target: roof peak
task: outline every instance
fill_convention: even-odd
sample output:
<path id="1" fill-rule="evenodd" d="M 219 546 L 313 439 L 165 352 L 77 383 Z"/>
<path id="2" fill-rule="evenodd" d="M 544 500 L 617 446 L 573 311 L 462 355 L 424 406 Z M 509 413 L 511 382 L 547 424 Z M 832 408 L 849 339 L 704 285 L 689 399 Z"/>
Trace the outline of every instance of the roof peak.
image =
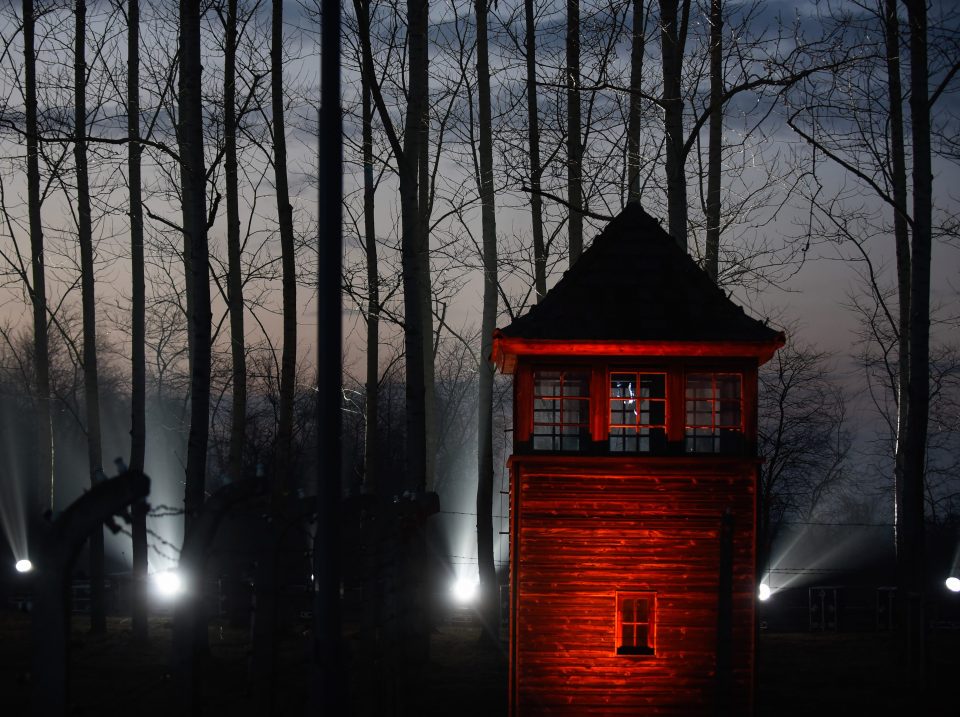
<path id="1" fill-rule="evenodd" d="M 750 317 L 721 290 L 664 229 L 658 220 L 643 209 L 639 202 L 631 202 L 601 230 L 578 260 L 540 302 L 501 331 L 501 335 L 523 338 L 574 341 L 608 340 L 623 341 L 717 341 L 750 342 L 775 340 L 779 333 Z"/>

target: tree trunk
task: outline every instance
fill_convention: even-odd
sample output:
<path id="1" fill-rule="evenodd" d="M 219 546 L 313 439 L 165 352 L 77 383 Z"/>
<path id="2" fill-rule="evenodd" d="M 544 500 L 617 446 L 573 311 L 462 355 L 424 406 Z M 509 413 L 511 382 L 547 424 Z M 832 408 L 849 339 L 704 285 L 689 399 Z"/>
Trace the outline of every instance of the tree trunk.
<path id="1" fill-rule="evenodd" d="M 423 59 L 417 63 L 418 83 L 423 89 L 423 104 L 418 126 L 420 131 L 418 165 L 418 204 L 420 221 L 417 256 L 422 284 L 420 291 L 420 309 L 423 328 L 424 384 L 425 465 L 425 474 L 421 490 L 430 491 L 434 490 L 437 441 L 435 394 L 435 365 L 436 345 L 434 339 L 430 260 L 430 221 L 432 210 L 432 200 L 429 161 L 429 49 L 426 25 L 423 32 Z M 429 22 L 429 10 L 425 13 Z"/>
<path id="2" fill-rule="evenodd" d="M 627 202 L 640 202 L 640 147 L 642 112 L 642 99 L 640 95 L 642 88 L 643 64 L 645 48 L 645 10 L 643 0 L 633 0 L 631 60 L 629 115 L 627 134 Z"/>
<path id="3" fill-rule="evenodd" d="M 668 213 L 668 231 L 683 250 L 687 250 L 687 206 L 683 122 L 683 102 L 681 94 L 682 64 L 689 7 L 689 0 L 680 0 L 683 5 L 682 17 L 678 19 L 678 0 L 660 0 L 661 16 L 661 45 L 663 84 L 662 105 L 664 116 Z"/>
<path id="4" fill-rule="evenodd" d="M 197 638 L 198 633 L 206 630 L 203 590 L 187 590 L 179 598 L 174 609 L 172 644 L 172 658 L 176 698 L 179 702 L 178 715 L 196 717 L 202 713 L 202 643 Z M 198 510 L 192 517 L 189 530 L 184 537 L 177 568 L 181 574 L 189 576 L 197 584 L 202 583 L 208 557 L 221 522 L 236 505 L 253 497 L 258 487 L 254 479 L 221 487 Z"/>
<path id="5" fill-rule="evenodd" d="M 211 316 L 208 265 L 202 114 L 200 0 L 180 0 L 179 138 L 183 226 L 188 282 L 189 343 L 191 348 L 190 423 L 188 438 L 185 495 L 185 535 L 189 535 L 193 520 L 200 510 L 204 501 L 205 474 L 207 453 L 211 358 Z"/>
<path id="6" fill-rule="evenodd" d="M 96 336 L 96 314 L 91 209 L 86 150 L 86 72 L 85 51 L 86 5 L 85 0 L 77 0 L 75 7 L 74 99 L 74 153 L 77 187 L 78 242 L 80 251 L 83 342 L 83 362 L 88 468 L 92 486 L 103 476 Z M 91 632 L 106 633 L 106 611 L 104 585 L 104 544 L 103 531 L 101 527 L 91 531 L 89 546 Z"/>
<path id="7" fill-rule="evenodd" d="M 903 551 L 900 558 L 907 567 L 905 574 L 907 591 L 904 596 L 908 604 L 906 631 L 908 667 L 912 685 L 919 695 L 924 688 L 925 666 L 924 581 L 926 570 L 924 544 L 924 471 L 929 399 L 929 368 L 930 276 L 932 221 L 932 184 L 929 93 L 928 89 L 927 12 L 925 0 L 908 0 L 907 5 L 910 37 L 910 101 L 913 154 L 913 226 L 910 291 L 910 335 L 907 425 L 903 469 Z"/>
<path id="8" fill-rule="evenodd" d="M 364 229 L 368 292 L 366 337 L 367 347 L 365 395 L 366 404 L 364 493 L 376 494 L 379 480 L 377 461 L 378 445 L 379 361 L 379 319 L 380 309 L 378 263 L 375 220 L 375 190 L 373 160 L 372 103 L 369 78 L 362 72 L 362 127 L 364 186 Z M 365 3 L 358 9 L 366 15 L 360 26 L 369 27 L 369 9 Z"/>
<path id="9" fill-rule="evenodd" d="M 566 57 L 567 111 L 567 168 L 569 213 L 568 224 L 569 263 L 571 268 L 579 258 L 583 247 L 583 222 L 582 159 L 583 154 L 579 87 L 580 81 L 580 47 L 579 0 L 567 0 Z"/>
<path id="10" fill-rule="evenodd" d="M 535 289 L 538 303 L 546 293 L 546 270 L 547 252 L 544 240 L 541 188 L 542 170 L 540 156 L 540 137 L 536 74 L 536 33 L 533 0 L 524 0 L 526 57 L 526 80 L 531 197 L 531 211 L 534 257 L 534 273 Z"/>
<path id="11" fill-rule="evenodd" d="M 721 207 L 721 161 L 723 110 L 721 101 L 724 89 L 722 43 L 723 33 L 722 0 L 710 0 L 710 103 L 708 165 L 706 212 L 705 271 L 716 284 L 718 277 Z"/>
<path id="12" fill-rule="evenodd" d="M 423 133 L 421 125 L 427 109 L 428 89 L 426 82 L 428 7 L 428 0 L 408 0 L 408 30 L 409 90 L 402 153 L 398 156 L 401 209 L 401 255 L 404 296 L 404 326 L 406 361 L 407 437 L 407 466 L 406 487 L 413 490 L 423 490 L 427 484 L 428 448 L 427 372 L 426 365 L 432 353 L 425 350 L 432 338 L 431 324 L 425 321 L 423 306 L 429 306 L 430 292 L 428 249 L 424 244 L 419 188 L 419 165 Z"/>
<path id="13" fill-rule="evenodd" d="M 475 0 L 477 28 L 477 66 L 479 134 L 479 193 L 481 201 L 482 245 L 484 277 L 481 334 L 481 348 L 478 371 L 479 394 L 478 403 L 478 477 L 477 500 L 477 541 L 481 599 L 480 614 L 485 642 L 495 646 L 499 641 L 498 606 L 498 585 L 494 557 L 494 541 L 492 507 L 494 475 L 492 429 L 494 367 L 491 360 L 493 335 L 497 314 L 497 246 L 493 168 L 491 98 L 487 27 L 487 0 Z"/>
<path id="14" fill-rule="evenodd" d="M 895 536 L 898 556 L 903 552 L 901 522 L 903 507 L 903 482 L 905 438 L 909 408 L 908 383 L 910 372 L 910 241 L 907 216 L 907 183 L 905 163 L 905 145 L 903 123 L 899 33 L 899 24 L 896 0 L 885 0 L 883 9 L 890 116 L 890 145 L 894 209 L 894 233 L 896 250 L 899 306 L 898 328 L 897 417 L 894 473 L 895 483 Z M 902 585 L 906 585 L 902 576 L 897 581 Z"/>
<path id="15" fill-rule="evenodd" d="M 44 512 L 53 509 L 54 487 L 54 453 L 50 397 L 47 307 L 45 285 L 44 237 L 42 229 L 38 138 L 35 33 L 34 0 L 23 0 L 22 12 L 23 20 L 26 152 L 27 168 L 27 184 L 32 283 L 30 294 L 33 312 L 34 346 L 34 363 L 36 390 L 34 409 L 36 417 L 36 444 L 37 478 L 28 483 L 28 540 L 35 534 Z"/>
<path id="16" fill-rule="evenodd" d="M 237 129 L 235 97 L 236 89 L 237 0 L 228 0 L 226 22 L 226 45 L 224 61 L 224 120 L 228 271 L 227 280 L 230 326 L 232 371 L 232 382 L 231 427 L 228 452 L 228 475 L 233 482 L 242 479 L 243 444 L 245 436 L 247 392 L 243 288 L 241 269 L 241 249 L 237 152 L 236 135 Z"/>
<path id="17" fill-rule="evenodd" d="M 383 126 L 397 159 L 401 213 L 401 258 L 404 312 L 406 431 L 405 439 L 406 459 L 404 483 L 408 490 L 423 490 L 429 483 L 428 446 L 433 443 L 428 436 L 429 426 L 427 405 L 433 391 L 428 394 L 427 379 L 432 383 L 432 319 L 429 311 L 430 301 L 429 251 L 426 231 L 422 228 L 427 221 L 419 208 L 422 153 L 420 143 L 426 136 L 422 123 L 426 117 L 428 98 L 427 53 L 428 0 L 407 0 L 408 99 L 402 144 L 375 79 L 369 28 L 363 20 L 365 0 L 353 0 L 360 26 L 358 32 L 363 60 L 363 69 Z M 428 359 L 431 363 L 429 374 L 426 369 Z M 427 181 L 425 169 L 421 180 Z"/>
<path id="18" fill-rule="evenodd" d="M 283 46 L 282 27 L 282 0 L 273 0 L 271 58 L 274 165 L 281 249 L 282 283 L 283 345 L 281 360 L 279 411 L 273 481 L 276 500 L 290 489 L 292 462 L 293 406 L 295 395 L 295 369 L 297 342 L 297 312 L 296 261 L 293 222 L 288 188 L 284 114 L 282 59 Z"/>
<path id="19" fill-rule="evenodd" d="M 340 0 L 322 0 L 322 36 L 321 113 L 319 125 L 319 194 L 317 364 L 318 385 L 317 418 L 320 458 L 318 462 L 317 525 L 313 547 L 315 586 L 313 634 L 313 713 L 327 715 L 348 714 L 346 680 L 341 640 L 339 538 L 341 494 L 340 473 L 341 468 L 342 334 L 341 260 L 342 256 L 342 112 L 340 102 Z"/>
<path id="20" fill-rule="evenodd" d="M 139 0 L 128 0 L 128 63 L 127 92 L 129 201 L 131 257 L 132 312 L 131 323 L 132 356 L 131 379 L 131 436 L 130 471 L 135 474 L 143 474 L 145 461 L 145 387 L 146 383 L 145 334 L 145 283 L 142 197 L 141 192 L 141 165 L 139 87 Z M 132 563 L 133 593 L 131 617 L 134 640 L 144 643 L 148 637 L 148 610 L 147 599 L 148 550 L 146 524 L 147 504 L 141 500 L 134 505 L 132 512 Z"/>

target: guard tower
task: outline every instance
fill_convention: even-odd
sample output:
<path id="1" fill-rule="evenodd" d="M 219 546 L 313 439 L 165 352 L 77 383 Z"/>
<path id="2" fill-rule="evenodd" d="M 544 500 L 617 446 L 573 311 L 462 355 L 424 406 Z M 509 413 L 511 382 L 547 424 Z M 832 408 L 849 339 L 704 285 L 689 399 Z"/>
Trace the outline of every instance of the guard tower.
<path id="1" fill-rule="evenodd" d="M 757 368 L 785 343 L 783 334 L 750 317 L 715 286 L 653 218 L 633 203 L 608 224 L 577 263 L 535 307 L 495 334 L 493 357 L 502 372 L 514 375 L 514 443 L 510 466 L 510 715 L 750 715 L 753 711 L 755 637 L 757 458 Z"/>

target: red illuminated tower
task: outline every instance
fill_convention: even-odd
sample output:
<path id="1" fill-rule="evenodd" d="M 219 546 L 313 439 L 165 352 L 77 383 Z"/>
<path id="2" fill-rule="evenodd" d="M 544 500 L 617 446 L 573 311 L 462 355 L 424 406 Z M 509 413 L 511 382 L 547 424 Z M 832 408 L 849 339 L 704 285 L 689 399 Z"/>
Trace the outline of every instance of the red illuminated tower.
<path id="1" fill-rule="evenodd" d="M 502 372 L 514 375 L 514 450 L 511 458 L 510 575 L 510 715 L 750 715 L 753 707 L 755 641 L 757 456 L 757 370 L 784 342 L 783 334 L 744 314 L 638 205 L 631 205 L 605 228 L 577 263 L 535 307 L 495 334 L 494 359 Z"/>

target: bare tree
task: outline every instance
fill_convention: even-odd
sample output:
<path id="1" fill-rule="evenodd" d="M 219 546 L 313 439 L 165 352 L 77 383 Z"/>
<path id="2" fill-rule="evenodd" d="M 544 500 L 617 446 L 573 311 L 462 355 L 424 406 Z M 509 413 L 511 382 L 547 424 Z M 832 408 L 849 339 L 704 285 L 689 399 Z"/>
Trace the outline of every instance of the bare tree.
<path id="1" fill-rule="evenodd" d="M 244 304 L 241 259 L 241 230 L 240 226 L 237 145 L 236 82 L 237 46 L 237 0 L 228 0 L 225 21 L 224 92 L 224 150 L 228 265 L 227 280 L 227 292 L 230 327 L 232 378 L 231 424 L 227 471 L 233 481 L 241 479 L 247 397 L 247 377 L 244 320 Z"/>
<path id="2" fill-rule="evenodd" d="M 292 446 L 293 408 L 295 389 L 295 371 L 297 343 L 296 262 L 293 220 L 288 187 L 283 88 L 283 23 L 282 0 L 273 0 L 271 28 L 271 68 L 273 127 L 273 156 L 281 248 L 283 307 L 283 344 L 281 361 L 279 417 L 273 479 L 276 499 L 285 491 L 289 481 L 290 455 Z"/>
<path id="3" fill-rule="evenodd" d="M 185 496 L 185 533 L 189 533 L 192 520 L 199 512 L 204 501 L 204 493 L 209 425 L 211 346 L 211 312 L 208 261 L 205 164 L 203 148 L 201 32 L 200 28 L 201 8 L 198 0 L 181 0 L 179 7 L 180 15 L 179 53 L 180 57 L 179 88 L 179 128 L 178 137 L 181 178 L 182 224 L 184 247 L 190 358 L 190 422 L 187 453 Z"/>
<path id="4" fill-rule="evenodd" d="M 569 263 L 571 267 L 579 258 L 583 248 L 583 204 L 582 171 L 583 155 L 580 98 L 580 11 L 579 0 L 567 0 L 566 55 L 567 117 L 567 183 L 569 212 L 568 227 Z"/>
<path id="5" fill-rule="evenodd" d="M 687 201 L 686 186 L 683 118 L 684 104 L 682 93 L 682 70 L 690 10 L 690 0 L 660 0 L 660 27 L 663 85 L 661 105 L 664 117 L 666 154 L 665 165 L 667 188 L 669 232 L 681 248 L 687 250 Z"/>
<path id="6" fill-rule="evenodd" d="M 759 543 L 761 552 L 760 565 L 765 563 L 778 526 L 787 518 L 810 520 L 816 516 L 825 499 L 838 491 L 847 476 L 847 463 L 851 442 L 846 420 L 844 392 L 829 370 L 827 353 L 792 342 L 775 354 L 772 360 L 761 369 L 759 375 L 759 416 L 758 452 L 765 460 L 761 470 L 760 488 Z"/>
<path id="7" fill-rule="evenodd" d="M 932 206 L 931 125 L 929 88 L 927 7 L 926 0 L 906 0 L 910 50 L 910 113 L 912 144 L 913 231 L 911 241 L 909 320 L 909 365 L 907 384 L 907 410 L 903 454 L 903 505 L 898 563 L 900 567 L 899 586 L 907 602 L 905 629 L 908 670 L 912 686 L 918 693 L 923 689 L 926 657 L 924 605 L 925 580 L 924 517 L 924 470 L 929 412 L 929 359 L 930 279 L 932 236 Z"/>
<path id="8" fill-rule="evenodd" d="M 645 9 L 643 0 L 633 0 L 631 43 L 629 114 L 627 132 L 627 190 L 628 202 L 640 201 L 640 148 L 641 144 L 642 94 L 643 65 L 645 49 Z"/>
<path id="9" fill-rule="evenodd" d="M 86 95 L 87 69 L 85 44 L 86 22 L 86 4 L 84 0 L 77 0 L 75 7 L 74 92 L 74 158 L 76 167 L 78 236 L 81 261 L 81 283 L 83 338 L 83 356 L 88 464 L 91 484 L 95 484 L 103 476 L 96 334 L 96 310 L 91 205 L 87 161 L 87 114 Z M 106 630 L 106 612 L 104 588 L 104 554 L 103 531 L 101 527 L 90 533 L 90 586 L 91 632 L 103 634 Z"/>
<path id="10" fill-rule="evenodd" d="M 424 135 L 422 123 L 426 121 L 428 101 L 427 70 L 428 57 L 427 44 L 428 0 L 409 0 L 407 6 L 407 46 L 409 75 L 406 114 L 402 144 L 375 77 L 369 27 L 359 27 L 359 38 L 363 54 L 363 71 L 367 76 L 380 119 L 396 159 L 400 186 L 401 220 L 401 257 L 403 280 L 407 409 L 406 460 L 407 464 L 406 481 L 409 488 L 420 489 L 433 486 L 428 470 L 433 461 L 428 459 L 428 452 L 433 440 L 427 436 L 433 431 L 427 406 L 430 396 L 427 383 L 432 374 L 426 367 L 432 359 L 432 313 L 430 309 L 430 279 L 428 238 L 422 216 L 420 185 L 425 179 L 421 174 L 421 145 Z M 354 0 L 355 9 L 365 0 Z"/>
<path id="11" fill-rule="evenodd" d="M 478 90 L 479 152 L 478 192 L 481 203 L 482 239 L 482 257 L 484 285 L 478 376 L 478 464 L 477 515 L 478 556 L 481 592 L 481 612 L 484 636 L 490 645 L 498 642 L 498 587 L 494 556 L 492 509 L 493 487 L 493 393 L 494 367 L 491 359 L 493 334 L 497 315 L 498 280 L 497 275 L 497 242 L 493 177 L 493 150 L 487 20 L 488 7 L 486 0 L 476 0 L 475 9 L 477 28 L 477 57 L 476 62 Z"/>
<path id="12" fill-rule="evenodd" d="M 546 293 L 547 253 L 544 240 L 543 213 L 541 191 L 540 129 L 536 71 L 536 32 L 533 0 L 524 0 L 526 64 L 526 81 L 530 178 L 530 195 L 534 264 L 535 288 L 538 302 Z"/>
<path id="13" fill-rule="evenodd" d="M 375 190 L 373 155 L 373 118 L 372 95 L 370 86 L 371 78 L 361 71 L 363 194 L 364 243 L 367 277 L 365 414 L 366 412 L 365 437 L 364 485 L 367 492 L 376 494 L 379 477 L 378 447 L 379 363 L 380 358 L 379 343 L 380 311 L 379 272 L 375 215 Z M 369 27 L 369 5 L 361 2 L 356 11 L 364 14 L 359 26 Z"/>
<path id="14" fill-rule="evenodd" d="M 832 94 L 826 94 L 815 84 L 810 90 L 819 94 L 815 104 L 804 95 L 789 119 L 792 130 L 893 211 L 893 237 L 897 258 L 897 286 L 899 313 L 888 304 L 869 254 L 853 226 L 868 226 L 861 206 L 845 207 L 841 198 L 820 197 L 821 185 L 810 202 L 833 233 L 856 246 L 858 256 L 869 267 L 871 290 L 896 341 L 888 347 L 900 353 L 889 371 L 897 387 L 898 410 L 894 456 L 895 515 L 898 558 L 898 585 L 903 596 L 903 653 L 909 662 L 911 683 L 916 690 L 922 685 L 925 647 L 923 636 L 924 538 L 925 471 L 930 389 L 930 267 L 933 230 L 932 221 L 931 107 L 960 70 L 955 55 L 941 64 L 939 83 L 931 94 L 927 4 L 905 2 L 910 52 L 908 93 L 902 91 L 899 39 L 901 23 L 895 3 L 877 2 L 869 6 L 865 27 L 854 26 L 847 17 L 838 18 L 838 27 L 864 37 L 860 61 L 851 67 L 852 79 L 844 85 L 825 88 Z M 859 108 L 858 122 L 852 127 L 840 121 L 823 121 L 836 108 Z M 901 106 L 904 94 L 909 94 L 911 139 L 909 150 L 903 136 Z M 912 159 L 912 208 L 908 212 L 906 182 L 907 156 Z M 883 142 L 876 141 L 876 126 L 882 127 Z M 885 75 L 880 82 L 870 82 L 878 72 Z M 874 33 L 881 38 L 872 48 Z"/>
<path id="15" fill-rule="evenodd" d="M 721 0 L 710 0 L 710 105 L 712 109 L 709 120 L 708 181 L 706 212 L 706 227 L 704 269 L 715 283 L 719 274 L 719 254 L 721 213 L 722 139 L 723 120 L 722 101 L 724 89 L 723 64 L 723 9 Z"/>
<path id="16" fill-rule="evenodd" d="M 131 310 L 131 444 L 129 469 L 135 476 L 144 472 L 146 436 L 146 344 L 145 305 L 146 301 L 143 210 L 141 182 L 140 107 L 140 23 L 139 0 L 127 0 L 127 95 L 128 165 L 132 303 Z M 147 554 L 146 501 L 137 501 L 132 510 L 132 540 L 134 597 L 132 603 L 132 629 L 136 640 L 143 642 L 148 638 L 147 589 L 148 558 Z"/>
<path id="17" fill-rule="evenodd" d="M 36 387 L 35 406 L 37 425 L 37 478 L 30 483 L 29 514 L 34 522 L 45 510 L 52 509 L 54 492 L 54 461 L 52 423 L 50 400 L 48 329 L 43 225 L 42 227 L 39 158 L 39 132 L 37 118 L 37 101 L 35 30 L 36 17 L 33 0 L 23 0 L 22 11 L 23 22 L 24 88 L 26 157 L 27 163 L 27 184 L 32 284 L 28 286 L 33 312 L 34 353 L 33 357 Z"/>

